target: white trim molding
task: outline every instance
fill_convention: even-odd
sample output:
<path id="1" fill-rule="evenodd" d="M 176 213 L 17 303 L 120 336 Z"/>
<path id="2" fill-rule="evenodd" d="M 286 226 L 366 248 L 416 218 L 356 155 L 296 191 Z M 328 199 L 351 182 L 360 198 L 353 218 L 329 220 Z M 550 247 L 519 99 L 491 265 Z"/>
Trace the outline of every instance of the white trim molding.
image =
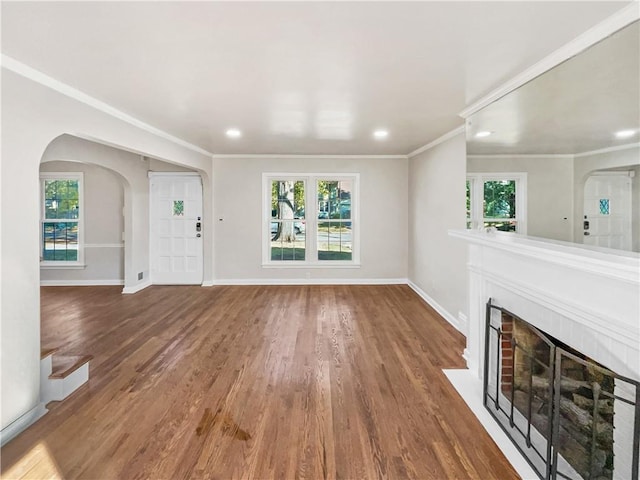
<path id="1" fill-rule="evenodd" d="M 321 269 L 325 268 L 338 269 L 357 269 L 362 267 L 360 263 L 355 263 L 341 264 L 340 261 L 322 261 L 322 263 L 317 263 L 313 264 L 300 262 L 300 265 L 293 264 L 293 262 L 287 262 L 283 264 L 269 263 L 261 263 L 262 268 L 269 269 Z"/>
<path id="2" fill-rule="evenodd" d="M 407 155 L 401 154 L 379 155 L 374 154 L 370 155 L 362 154 L 346 154 L 342 155 L 332 154 L 213 154 L 212 159 L 301 159 L 299 160 L 312 159 L 407 159 Z"/>
<path id="3" fill-rule="evenodd" d="M 602 154 L 633 149 L 636 148 L 640 148 L 640 142 L 635 143 L 620 145 L 593 150 L 570 154 L 538 154 L 532 153 L 488 154 L 468 154 L 467 159 L 569 159 L 585 157 L 598 154 Z"/>
<path id="4" fill-rule="evenodd" d="M 602 154 L 632 149 L 636 148 L 640 148 L 640 142 L 616 146 L 610 147 L 589 151 L 574 154 L 573 157 L 575 158 L 579 158 L 598 154 Z"/>
<path id="5" fill-rule="evenodd" d="M 410 159 L 424 152 L 429 150 L 442 143 L 456 136 L 465 132 L 465 125 L 462 125 L 441 136 L 429 143 L 409 153 L 407 156 Z"/>
<path id="6" fill-rule="evenodd" d="M 504 232 L 488 232 L 472 230 L 448 230 L 449 235 L 472 243 L 497 249 L 522 256 L 573 269 L 586 273 L 617 280 L 632 284 L 638 284 L 640 280 L 640 253 L 630 252 L 586 245 L 527 236 Z"/>
<path id="7" fill-rule="evenodd" d="M 97 279 L 95 280 L 41 280 L 40 283 L 41 286 L 120 286 L 124 285 L 124 279 Z"/>
<path id="8" fill-rule="evenodd" d="M 146 281 L 132 286 L 125 286 L 123 289 L 122 294 L 134 294 L 152 285 L 152 282 L 149 280 Z"/>
<path id="9" fill-rule="evenodd" d="M 40 262 L 40 270 L 81 270 L 86 268 L 88 264 L 76 262 L 70 262 L 58 265 L 53 262 L 49 263 L 45 262 Z"/>
<path id="10" fill-rule="evenodd" d="M 295 278 L 262 278 L 260 279 L 224 279 L 214 280 L 211 285 L 218 286 L 255 285 L 400 285 L 409 283 L 406 278 L 391 278 L 369 279 L 355 278 L 351 279 L 347 278 L 327 278 L 323 279 Z"/>
<path id="11" fill-rule="evenodd" d="M 83 92 L 37 70 L 7 55 L 2 54 L 1 59 L 1 63 L 2 67 L 26 78 L 49 88 L 84 104 L 94 108 L 104 113 L 164 139 L 195 152 L 211 157 L 213 154 L 197 146 L 146 123 L 107 104 Z"/>
<path id="12" fill-rule="evenodd" d="M 419 287 L 413 281 L 409 280 L 407 282 L 408 286 L 430 306 L 441 316 L 457 330 L 464 334 L 463 327 L 460 323 L 458 319 L 438 303 L 430 296 Z"/>
<path id="13" fill-rule="evenodd" d="M 483 108 L 556 66 L 590 47 L 640 18 L 640 9 L 637 0 L 582 34 L 514 77 L 512 79 L 472 104 L 459 113 L 462 118 L 466 119 Z"/>
<path id="14" fill-rule="evenodd" d="M 161 177 L 179 177 L 186 176 L 191 177 L 196 176 L 201 177 L 201 173 L 194 171 L 171 171 L 167 172 L 163 171 L 162 172 L 152 171 L 148 171 L 148 178 Z"/>
<path id="15" fill-rule="evenodd" d="M 468 154 L 466 158 L 471 159 L 536 159 L 572 159 L 576 155 L 570 154 L 521 154 L 515 153 L 513 154 Z"/>
<path id="16" fill-rule="evenodd" d="M 0 431 L 0 446 L 3 446 L 29 427 L 48 412 L 44 403 L 38 403 L 36 406 L 11 423 Z"/>

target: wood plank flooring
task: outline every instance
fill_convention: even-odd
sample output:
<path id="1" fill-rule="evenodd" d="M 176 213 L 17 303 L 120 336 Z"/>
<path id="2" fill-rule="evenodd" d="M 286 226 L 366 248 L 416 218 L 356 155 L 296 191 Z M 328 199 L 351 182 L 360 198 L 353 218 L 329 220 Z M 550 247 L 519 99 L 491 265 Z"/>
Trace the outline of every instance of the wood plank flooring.
<path id="1" fill-rule="evenodd" d="M 122 479 L 252 478 L 301 479 L 513 479 L 515 472 L 443 375 L 442 368 L 463 368 L 464 339 L 406 286 L 236 286 L 207 288 L 154 286 L 130 296 L 120 294 L 121 287 L 47 287 L 42 289 L 42 347 L 60 347 L 59 352 L 66 355 L 92 354 L 90 382 L 64 401 L 49 404 L 50 413 L 2 449 L 2 476 L 8 478 Z"/>

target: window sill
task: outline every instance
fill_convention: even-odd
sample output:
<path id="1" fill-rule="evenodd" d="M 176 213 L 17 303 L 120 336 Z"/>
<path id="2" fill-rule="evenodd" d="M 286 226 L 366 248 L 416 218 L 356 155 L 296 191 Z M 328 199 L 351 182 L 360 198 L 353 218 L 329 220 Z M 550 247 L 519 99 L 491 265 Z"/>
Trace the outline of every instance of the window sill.
<path id="1" fill-rule="evenodd" d="M 58 269 L 71 270 L 75 269 L 78 270 L 86 268 L 87 265 L 83 263 L 69 262 L 70 263 L 60 262 L 40 262 L 40 269 Z"/>
<path id="2" fill-rule="evenodd" d="M 280 269 L 284 268 L 297 269 L 319 269 L 323 268 L 342 269 L 356 269 L 361 267 L 361 263 L 337 263 L 333 262 L 321 263 L 308 263 L 300 262 L 292 263 L 283 262 L 281 263 L 263 263 L 262 266 L 264 268 L 271 268 Z"/>

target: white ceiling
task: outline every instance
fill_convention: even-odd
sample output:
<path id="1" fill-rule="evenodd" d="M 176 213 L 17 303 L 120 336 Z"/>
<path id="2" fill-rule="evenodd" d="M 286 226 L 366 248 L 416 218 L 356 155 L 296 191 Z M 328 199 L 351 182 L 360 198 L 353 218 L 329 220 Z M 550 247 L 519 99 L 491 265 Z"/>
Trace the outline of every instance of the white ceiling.
<path id="1" fill-rule="evenodd" d="M 616 139 L 615 132 L 623 130 L 635 130 L 640 133 L 640 25 L 636 22 L 563 63 L 476 113 L 467 121 L 468 154 L 573 154 L 613 147 L 640 141 L 639 134 L 625 139 Z M 483 138 L 475 138 L 474 134 L 479 131 L 492 131 L 493 135 Z"/>
<path id="2" fill-rule="evenodd" d="M 188 2 L 2 2 L 2 52 L 143 121 L 214 153 L 345 154 L 406 154 L 462 124 L 460 110 L 623 7 L 630 2 L 475 2 Z M 389 137 L 383 141 L 371 138 L 374 128 L 388 128 Z M 243 137 L 232 141 L 223 134 L 230 127 L 242 129 Z"/>

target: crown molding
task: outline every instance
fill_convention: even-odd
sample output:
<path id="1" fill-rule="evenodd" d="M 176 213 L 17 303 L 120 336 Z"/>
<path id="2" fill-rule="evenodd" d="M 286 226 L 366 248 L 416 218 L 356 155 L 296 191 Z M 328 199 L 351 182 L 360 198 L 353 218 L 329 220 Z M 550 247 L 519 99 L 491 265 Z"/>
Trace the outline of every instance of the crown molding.
<path id="1" fill-rule="evenodd" d="M 511 159 L 515 158 L 532 159 L 536 158 L 539 159 L 564 159 L 562 158 L 570 159 L 575 156 L 572 154 L 521 154 L 515 153 L 513 154 L 468 154 L 466 158 L 473 159 Z"/>
<path id="2" fill-rule="evenodd" d="M 461 125 L 429 143 L 409 153 L 407 156 L 409 159 L 414 157 L 426 151 L 431 149 L 440 144 L 464 132 L 465 130 L 465 126 Z"/>
<path id="3" fill-rule="evenodd" d="M 496 158 L 500 159 L 513 158 L 540 158 L 544 159 L 573 158 L 578 158 L 600 154 L 622 151 L 636 148 L 640 148 L 640 142 L 627 144 L 599 149 L 572 154 L 520 154 L 516 153 L 508 154 L 468 154 L 466 158 L 475 159 L 489 159 Z"/>
<path id="4" fill-rule="evenodd" d="M 575 154 L 574 157 L 577 158 L 589 156 L 597 154 L 609 153 L 619 151 L 627 150 L 635 148 L 640 148 L 640 142 L 616 146 L 578 153 Z"/>
<path id="5" fill-rule="evenodd" d="M 110 105 L 66 84 L 4 54 L 1 55 L 1 66 L 6 69 L 42 85 L 111 116 L 180 146 L 201 154 L 211 157 L 212 153 L 144 122 L 115 108 Z"/>
<path id="6" fill-rule="evenodd" d="M 213 154 L 211 158 L 218 159 L 407 159 L 407 156 L 399 154 L 395 155 L 364 155 L 360 154 L 356 155 L 348 155 L 350 154 L 341 155 L 329 154 L 325 155 L 319 154 Z"/>
<path id="7" fill-rule="evenodd" d="M 514 77 L 509 81 L 475 102 L 458 114 L 465 119 L 473 114 L 540 75 L 590 47 L 640 18 L 640 5 L 637 0 L 580 35 L 571 41 Z"/>

